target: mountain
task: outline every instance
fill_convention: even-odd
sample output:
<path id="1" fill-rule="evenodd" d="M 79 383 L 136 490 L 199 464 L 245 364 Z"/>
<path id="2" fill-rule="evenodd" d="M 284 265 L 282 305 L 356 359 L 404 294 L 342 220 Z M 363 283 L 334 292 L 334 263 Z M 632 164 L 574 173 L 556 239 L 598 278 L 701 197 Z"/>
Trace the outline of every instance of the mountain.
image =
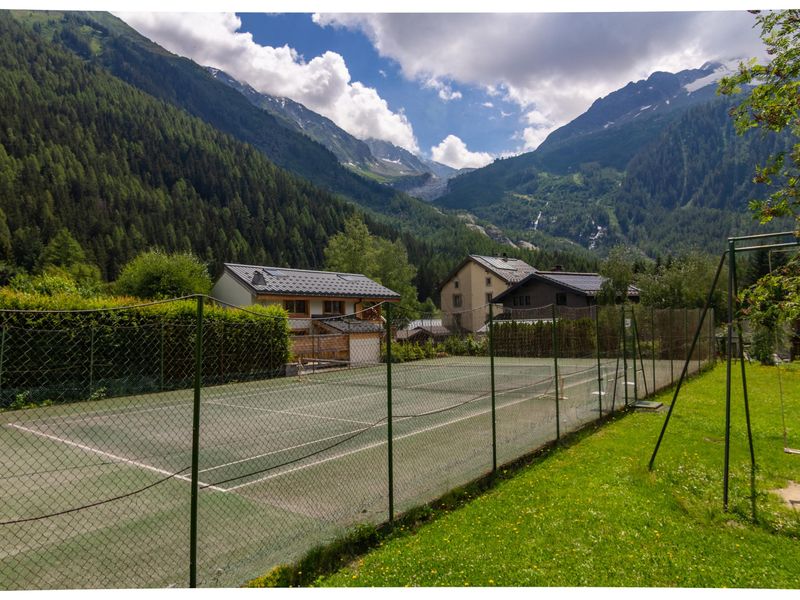
<path id="1" fill-rule="evenodd" d="M 41 26 L 25 29 L 7 13 L 0 13 L 0 94 L 4 99 L 0 118 L 0 254 L 4 260 L 26 269 L 33 267 L 43 245 L 49 242 L 63 227 L 68 229 L 108 280 L 115 277 L 124 263 L 153 245 L 171 251 L 191 251 L 218 268 L 223 261 L 254 261 L 260 264 L 322 265 L 322 249 L 328 237 L 339 231 L 354 207 L 269 162 L 263 153 L 175 107 L 149 95 L 36 33 Z"/>
<path id="2" fill-rule="evenodd" d="M 450 180 L 446 194 L 435 201 L 436 206 L 484 219 L 499 227 L 513 239 L 533 241 L 543 234 L 569 239 L 584 248 L 602 251 L 618 243 L 634 244 L 654 255 L 675 252 L 688 246 L 718 252 L 727 235 L 752 231 L 758 227 L 748 211 L 748 201 L 766 192 L 752 183 L 753 167 L 773 151 L 787 147 L 788 137 L 758 133 L 736 136 L 728 112 L 734 100 L 716 97 L 716 81 L 729 70 L 723 63 L 708 63 L 703 67 L 674 74 L 655 73 L 643 81 L 634 82 L 594 102 L 587 112 L 553 133 L 533 152 L 497 161 L 488 166 Z"/>
<path id="3" fill-rule="evenodd" d="M 217 270 L 225 260 L 299 267 L 321 267 L 327 238 L 341 230 L 347 216 L 360 211 L 372 233 L 392 240 L 401 239 L 418 271 L 415 282 L 422 297 L 435 296 L 437 282 L 467 253 L 499 254 L 503 252 L 545 266 L 558 260 L 546 245 L 538 253 L 503 245 L 437 209 L 342 168 L 330 151 L 249 103 L 242 94 L 214 79 L 206 70 L 147 41 L 117 19 L 104 13 L 0 12 L 0 91 L 4 104 L 0 116 L 0 258 L 23 268 L 32 268 L 42 248 L 63 228 L 68 229 L 108 279 L 113 279 L 125 262 L 148 247 L 195 252 Z M 579 251 L 566 259 L 573 269 L 593 265 L 594 258 Z"/>
<path id="4" fill-rule="evenodd" d="M 329 119 L 310 110 L 301 104 L 285 97 L 278 97 L 259 92 L 247 84 L 239 81 L 219 69 L 207 67 L 208 72 L 217 80 L 238 91 L 255 106 L 274 116 L 287 128 L 307 136 L 330 150 L 343 165 L 367 172 L 380 168 L 380 163 L 373 157 L 367 144 L 344 131 Z"/>
<path id="5" fill-rule="evenodd" d="M 678 73 L 655 72 L 646 79 L 630 83 L 605 97 L 597 99 L 585 113 L 550 134 L 537 150 L 537 156 L 542 166 L 553 172 L 565 172 L 576 169 L 581 162 L 593 162 L 623 170 L 634 154 L 678 115 L 692 106 L 705 103 L 715 98 L 717 80 L 731 72 L 730 65 L 711 61 L 698 69 L 685 70 Z"/>
<path id="6" fill-rule="evenodd" d="M 456 173 L 455 169 L 430 161 L 424 161 L 406 150 L 387 141 L 371 138 L 362 141 L 343 130 L 332 121 L 289 98 L 273 96 L 256 90 L 248 84 L 239 81 L 223 71 L 212 67 L 207 67 L 208 72 L 216 79 L 241 93 L 254 105 L 273 115 L 289 128 L 305 135 L 329 149 L 343 165 L 357 171 L 376 176 L 380 179 L 390 180 L 397 177 L 414 176 L 429 173 L 445 178 Z"/>
<path id="7" fill-rule="evenodd" d="M 359 140 L 339 127 L 331 120 L 310 110 L 303 105 L 289 98 L 277 97 L 257 91 L 248 84 L 239 81 L 219 69 L 207 67 L 208 72 L 215 78 L 243 94 L 252 104 L 274 116 L 289 128 L 306 135 L 332 152 L 343 166 L 355 172 L 422 199 L 432 200 L 446 191 L 447 180 L 463 172 L 434 161 L 422 159 L 408 151 L 389 142 L 372 138 Z"/>

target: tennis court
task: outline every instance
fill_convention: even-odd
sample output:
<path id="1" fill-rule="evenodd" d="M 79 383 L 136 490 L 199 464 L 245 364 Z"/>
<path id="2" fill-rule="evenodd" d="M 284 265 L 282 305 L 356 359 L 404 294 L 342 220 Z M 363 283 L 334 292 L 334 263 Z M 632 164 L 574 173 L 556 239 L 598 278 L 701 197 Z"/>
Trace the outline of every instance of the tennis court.
<path id="1" fill-rule="evenodd" d="M 293 377 L 203 388 L 201 410 L 199 574 L 203 585 L 234 585 L 261 572 L 252 570 L 254 555 L 276 556 L 282 562 L 358 522 L 381 522 L 387 518 L 388 481 L 386 365 L 377 365 L 353 369 L 329 369 Z M 119 569 L 114 578 L 129 585 L 185 585 L 187 544 L 193 392 L 183 390 L 5 413 L 0 431 L 0 453 L 18 458 L 18 464 L 3 464 L 6 474 L 2 521 L 17 521 L 65 512 L 45 519 L 25 521 L 1 528 L 0 565 L 8 589 L 31 577 L 25 570 L 46 559 L 57 567 L 43 577 L 45 587 L 81 587 L 80 572 L 92 567 L 83 554 L 99 536 L 104 540 L 95 567 Z M 392 408 L 395 507 L 398 512 L 434 498 L 489 471 L 492 465 L 492 425 L 489 362 L 486 357 L 459 357 L 393 365 Z M 495 366 L 496 431 L 499 462 L 510 460 L 556 437 L 555 381 L 553 360 L 497 358 Z M 597 363 L 591 359 L 559 364 L 561 432 L 597 418 Z M 609 394 L 613 381 L 614 361 L 604 361 L 600 371 Z M 84 510 L 65 511 L 127 494 L 132 495 Z M 124 579 L 133 554 L 148 567 L 139 565 Z M 82 556 L 83 565 L 73 565 L 71 556 Z"/>
<path id="2" fill-rule="evenodd" d="M 345 533 L 358 524 L 374 524 L 421 505 L 525 455 L 677 379 L 691 329 L 685 310 L 678 330 L 671 329 L 672 313 L 652 313 L 638 345 L 624 345 L 640 338 L 634 327 L 624 329 L 618 310 L 608 310 L 591 319 L 552 321 L 498 329 L 495 351 L 465 335 L 457 351 L 437 352 L 437 357 L 397 364 L 347 364 L 318 356 L 300 366 L 298 375 L 280 376 L 286 357 L 260 342 L 274 335 L 271 320 L 244 323 L 211 321 L 203 328 L 202 369 L 197 370 L 195 326 L 166 320 L 117 326 L 109 316 L 105 323 L 52 329 L 3 327 L 0 343 L 0 379 L 5 406 L 20 405 L 22 410 L 0 412 L 0 584 L 4 589 L 185 587 L 190 579 L 190 527 L 197 523 L 195 575 L 199 586 L 236 586 Z M 193 375 L 201 373 L 197 519 L 191 517 L 194 399 Z M 689 365 L 693 372 L 703 364 L 699 358 Z"/>

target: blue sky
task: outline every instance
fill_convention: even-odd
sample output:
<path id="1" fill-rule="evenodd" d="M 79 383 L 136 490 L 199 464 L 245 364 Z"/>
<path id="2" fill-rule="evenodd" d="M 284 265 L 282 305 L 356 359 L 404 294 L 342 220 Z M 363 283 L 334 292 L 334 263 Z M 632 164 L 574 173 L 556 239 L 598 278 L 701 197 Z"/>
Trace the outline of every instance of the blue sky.
<path id="1" fill-rule="evenodd" d="M 752 16 L 743 11 L 717 12 L 619 13 L 432 14 L 426 13 L 302 13 L 280 14 L 234 13 L 116 13 L 137 30 L 173 52 L 223 70 L 263 92 L 291 98 L 328 117 L 356 137 L 385 139 L 425 157 L 456 167 L 485 165 L 494 158 L 533 150 L 549 132 L 584 112 L 595 99 L 659 70 L 673 71 L 701 66 L 704 62 L 759 55 L 761 47 Z"/>
<path id="2" fill-rule="evenodd" d="M 267 14 L 237 13 L 242 21 L 242 29 L 252 33 L 254 41 L 262 45 L 275 46 L 290 45 L 308 60 L 329 50 L 343 55 L 352 78 L 376 89 L 394 111 L 403 111 L 412 124 L 421 150 L 426 153 L 450 134 L 458 136 L 469 146 L 497 156 L 520 144 L 512 138 L 520 128 L 521 109 L 517 105 L 489 95 L 482 89 L 474 86 L 457 84 L 451 87 L 461 94 L 461 98 L 445 101 L 439 97 L 439 91 L 431 87 L 424 87 L 417 81 L 404 79 L 397 61 L 380 56 L 370 41 L 361 31 L 344 28 L 321 27 L 313 22 L 310 14 Z"/>

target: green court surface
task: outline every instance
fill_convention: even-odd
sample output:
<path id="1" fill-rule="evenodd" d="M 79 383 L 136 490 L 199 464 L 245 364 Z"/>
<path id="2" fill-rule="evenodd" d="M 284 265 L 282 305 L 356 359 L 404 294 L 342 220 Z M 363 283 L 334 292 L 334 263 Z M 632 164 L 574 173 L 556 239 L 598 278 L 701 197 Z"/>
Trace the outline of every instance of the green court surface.
<path id="1" fill-rule="evenodd" d="M 0 585 L 3 589 L 186 586 L 188 581 L 193 389 L 0 413 L 0 496 Z M 235 586 L 334 537 L 355 523 L 378 523 L 388 519 L 388 404 L 386 364 L 347 369 L 328 369 L 292 377 L 208 387 L 201 390 L 199 477 L 198 581 L 201 586 Z M 492 391 L 487 357 L 453 357 L 392 365 L 392 428 L 395 512 L 403 512 L 489 472 L 492 467 Z M 640 397 L 677 379 L 683 363 L 645 360 L 635 374 L 631 364 L 626 382 L 622 365 L 615 359 L 573 359 L 559 361 L 557 379 L 553 359 L 495 358 L 495 404 L 497 464 L 511 461 L 564 434 L 624 405 L 626 392 L 632 402 L 634 386 Z"/>

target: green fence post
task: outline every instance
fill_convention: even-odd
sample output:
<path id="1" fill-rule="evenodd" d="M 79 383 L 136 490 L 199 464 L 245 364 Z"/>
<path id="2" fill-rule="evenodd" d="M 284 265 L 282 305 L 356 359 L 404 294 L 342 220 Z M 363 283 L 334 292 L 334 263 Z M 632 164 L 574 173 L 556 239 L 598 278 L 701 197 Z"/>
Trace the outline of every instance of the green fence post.
<path id="1" fill-rule="evenodd" d="M 635 315 L 635 307 L 632 307 L 632 323 L 634 335 L 634 365 L 635 363 L 637 350 L 638 350 L 639 366 L 642 372 L 642 376 L 645 393 L 645 397 L 649 396 L 649 391 L 646 379 L 646 369 L 643 354 L 641 348 L 641 342 L 638 327 L 638 322 Z M 635 375 L 635 390 L 637 390 L 638 380 Z M 635 392 L 636 403 L 638 401 L 638 392 Z M 636 369 L 634 366 L 634 371 L 636 375 Z"/>
<path id="2" fill-rule="evenodd" d="M 0 337 L 0 400 L 2 400 L 2 386 L 4 369 L 5 355 L 6 336 L 7 330 L 7 326 L 5 323 L 2 328 L 2 333 Z"/>
<path id="3" fill-rule="evenodd" d="M 688 342 L 688 308 L 684 308 L 684 329 L 683 346 L 686 352 L 686 356 L 688 359 L 688 352 L 687 348 Z"/>
<path id="4" fill-rule="evenodd" d="M 94 368 L 94 322 L 90 326 L 90 346 L 89 369 L 89 393 L 90 397 L 93 392 Z"/>
<path id="5" fill-rule="evenodd" d="M 560 440 L 560 410 L 559 387 L 558 356 L 558 341 L 556 315 L 556 305 L 552 303 L 552 330 L 554 362 L 555 401 L 556 415 L 556 440 Z"/>
<path id="6" fill-rule="evenodd" d="M 599 305 L 594 305 L 595 325 L 596 360 L 597 364 L 598 394 L 598 412 L 599 418 L 602 418 L 602 402 L 603 398 L 602 379 L 601 369 L 600 350 L 599 316 Z"/>
<path id="7" fill-rule="evenodd" d="M 624 303 L 621 307 L 621 330 L 623 350 L 623 374 L 625 407 L 627 408 L 629 403 L 628 396 L 628 381 L 627 358 L 627 336 L 625 318 L 626 313 Z"/>
<path id="8" fill-rule="evenodd" d="M 654 307 L 651 307 L 651 348 L 652 370 L 652 382 L 653 392 L 655 392 L 657 388 L 656 381 L 656 332 L 654 314 Z"/>
<path id="9" fill-rule="evenodd" d="M 734 287 L 735 279 L 735 243 L 734 239 L 728 239 L 729 278 L 728 283 L 727 314 L 727 345 L 726 350 L 727 356 L 726 379 L 725 424 L 724 464 L 723 477 L 723 506 L 724 512 L 728 512 L 729 480 L 730 431 L 731 427 L 731 375 L 733 355 L 732 351 L 734 311 L 733 302 L 736 291 Z"/>
<path id="10" fill-rule="evenodd" d="M 198 500 L 199 448 L 201 377 L 203 346 L 203 296 L 197 295 L 197 302 L 195 355 L 194 394 L 192 436 L 191 494 L 190 535 L 190 578 L 189 587 L 194 589 L 197 585 L 196 575 L 197 565 L 197 540 Z"/>
<path id="11" fill-rule="evenodd" d="M 388 506 L 389 522 L 393 522 L 394 514 L 393 466 L 392 399 L 392 344 L 391 321 L 391 304 L 386 304 L 386 350 L 387 372 L 387 433 L 388 469 Z"/>
<path id="12" fill-rule="evenodd" d="M 702 357 L 701 352 L 698 352 L 698 372 L 702 366 Z M 697 312 L 698 309 L 694 309 L 694 312 Z"/>
<path id="13" fill-rule="evenodd" d="M 492 437 L 492 473 L 496 475 L 497 465 L 496 423 L 496 406 L 495 383 L 494 348 L 493 313 L 493 307 L 491 303 L 489 305 L 489 338 L 490 372 L 491 394 Z"/>
<path id="14" fill-rule="evenodd" d="M 165 331 L 165 326 L 164 321 L 162 316 L 161 322 L 161 326 L 160 331 L 161 335 L 160 342 L 160 388 L 163 392 L 164 388 L 164 372 L 165 368 L 164 357 Z"/>
<path id="15" fill-rule="evenodd" d="M 674 383 L 674 374 L 673 355 L 674 333 L 673 313 L 674 309 L 672 308 L 668 308 L 668 331 L 667 335 L 668 345 L 668 359 L 670 363 L 670 384 Z"/>

